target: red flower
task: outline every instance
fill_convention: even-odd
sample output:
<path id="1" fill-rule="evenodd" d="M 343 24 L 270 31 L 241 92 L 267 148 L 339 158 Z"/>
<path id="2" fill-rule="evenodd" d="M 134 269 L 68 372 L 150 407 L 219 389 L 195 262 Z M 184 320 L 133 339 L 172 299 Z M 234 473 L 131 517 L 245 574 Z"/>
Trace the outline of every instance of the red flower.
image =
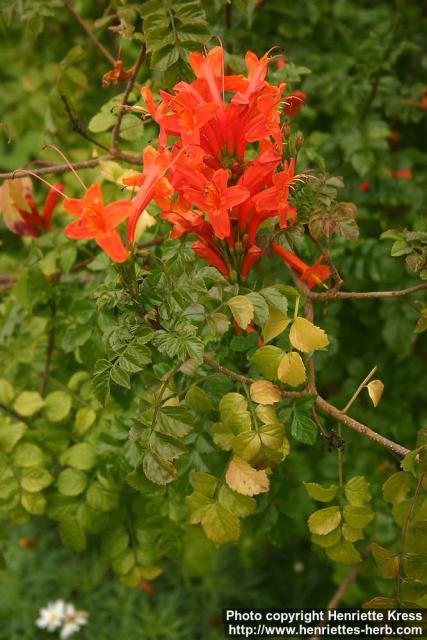
<path id="1" fill-rule="evenodd" d="M 225 277 L 229 277 L 229 269 L 225 264 L 218 251 L 216 251 L 211 248 L 202 240 L 199 240 L 193 243 L 192 248 L 195 254 L 204 259 L 210 264 L 218 269 Z"/>
<path id="2" fill-rule="evenodd" d="M 359 189 L 361 192 L 365 192 L 369 190 L 370 186 L 370 183 L 366 181 L 361 183 L 360 182 Z"/>
<path id="3" fill-rule="evenodd" d="M 133 242 L 137 223 L 140 216 L 150 201 L 154 199 L 160 207 L 166 207 L 169 205 L 167 198 L 173 194 L 174 190 L 168 181 L 163 175 L 169 164 L 169 156 L 164 152 L 159 152 L 151 146 L 147 146 L 144 150 L 143 156 L 144 166 L 142 173 L 123 179 L 123 183 L 130 186 L 140 186 L 138 193 L 132 202 L 127 229 L 127 239 L 128 243 Z"/>
<path id="4" fill-rule="evenodd" d="M 210 181 L 202 175 L 202 189 L 197 189 L 190 187 L 184 187 L 184 195 L 187 201 L 193 203 L 201 209 L 206 211 L 211 225 L 216 236 L 220 239 L 227 238 L 230 234 L 230 219 L 229 210 L 233 207 L 245 201 L 249 196 L 249 191 L 242 187 L 236 186 L 228 187 L 227 184 L 229 177 L 228 171 L 224 169 L 220 169 L 215 172 Z"/>
<path id="5" fill-rule="evenodd" d="M 289 206 L 288 199 L 290 187 L 295 178 L 294 172 L 296 160 L 292 159 L 289 164 L 285 160 L 283 171 L 273 175 L 272 180 L 274 186 L 259 193 L 255 198 L 257 211 L 267 211 L 278 210 L 280 227 L 283 228 L 287 226 L 287 219 L 289 216 L 293 224 L 295 217 L 295 209 Z"/>
<path id="6" fill-rule="evenodd" d="M 48 192 L 43 207 L 41 214 L 32 196 L 32 182 L 30 178 L 25 177 L 14 180 L 6 180 L 0 188 L 0 212 L 2 213 L 5 224 L 13 233 L 20 235 L 30 235 L 34 237 L 38 237 L 42 231 L 49 231 L 52 214 L 55 207 L 63 192 L 63 185 L 59 183 L 55 183 Z"/>
<path id="7" fill-rule="evenodd" d="M 413 178 L 413 174 L 411 169 L 409 168 L 404 168 L 406 169 L 394 170 L 390 169 L 389 172 L 391 176 L 392 177 L 398 179 L 404 179 L 409 180 Z"/>
<path id="8" fill-rule="evenodd" d="M 312 266 L 306 264 L 293 253 L 285 249 L 278 244 L 273 242 L 272 245 L 273 251 L 278 255 L 299 274 L 300 278 L 311 288 L 318 284 L 319 284 L 330 276 L 330 267 L 321 264 L 322 258 L 321 256 Z"/>
<path id="9" fill-rule="evenodd" d="M 90 186 L 83 198 L 79 199 L 73 198 L 66 198 L 64 202 L 64 208 L 70 214 L 78 218 L 72 222 L 64 229 L 65 236 L 72 239 L 94 239 L 113 261 L 122 262 L 126 260 L 128 255 L 123 245 L 121 238 L 116 229 L 119 223 L 126 219 L 129 215 L 131 204 L 130 200 L 120 200 L 104 206 L 100 185 L 96 183 Z"/>
<path id="10" fill-rule="evenodd" d="M 306 100 L 306 95 L 301 91 L 295 89 L 290 96 L 286 96 L 285 101 L 284 114 L 293 119 L 299 112 L 304 105 Z"/>

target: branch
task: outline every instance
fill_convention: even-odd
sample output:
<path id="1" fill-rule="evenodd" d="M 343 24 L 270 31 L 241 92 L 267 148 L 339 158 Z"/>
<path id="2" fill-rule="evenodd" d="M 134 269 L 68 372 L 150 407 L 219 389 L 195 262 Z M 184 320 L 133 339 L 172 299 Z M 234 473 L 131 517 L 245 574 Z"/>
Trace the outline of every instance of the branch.
<path id="1" fill-rule="evenodd" d="M 91 159 L 83 161 L 68 164 L 52 164 L 48 166 L 33 170 L 32 174 L 39 175 L 64 173 L 70 171 L 72 166 L 73 169 L 82 169 L 91 168 L 97 166 L 101 161 L 119 158 L 130 164 L 137 165 L 141 165 L 141 160 L 139 157 L 119 152 L 113 152 L 115 153 L 108 154 Z M 24 171 L 19 170 L 15 170 L 10 172 L 0 174 L 0 179 L 17 179 L 25 175 Z"/>
<path id="2" fill-rule="evenodd" d="M 108 147 L 98 141 L 87 134 L 85 129 L 81 122 L 73 114 L 67 99 L 65 95 L 61 94 L 60 97 L 64 105 L 65 110 L 71 124 L 72 131 L 83 137 L 83 138 L 107 152 L 109 151 Z"/>
<path id="3" fill-rule="evenodd" d="M 246 385 L 250 385 L 256 382 L 252 378 L 239 374 L 227 368 L 208 357 L 206 355 L 203 360 L 205 364 L 214 369 L 220 373 L 236 381 Z M 307 391 L 294 392 L 281 390 L 282 395 L 287 398 L 296 399 L 306 395 Z"/>
<path id="4" fill-rule="evenodd" d="M 346 426 L 356 431 L 362 435 L 380 444 L 387 449 L 396 454 L 404 456 L 410 451 L 402 446 L 377 433 L 365 425 L 351 418 L 335 407 L 318 395 L 314 401 L 320 409 Z M 255 382 L 252 378 L 239 374 L 221 365 L 207 356 L 203 359 L 205 364 L 223 374 L 243 384 L 250 385 Z M 286 398 L 296 399 L 310 394 L 311 392 L 307 389 L 299 392 L 285 391 L 281 390 L 282 396 Z"/>
<path id="5" fill-rule="evenodd" d="M 65 6 L 70 13 L 78 22 L 86 33 L 90 38 L 94 44 L 106 59 L 113 65 L 115 64 L 115 59 L 99 40 L 93 32 L 86 22 L 78 13 L 70 0 L 63 0 Z"/>
<path id="6" fill-rule="evenodd" d="M 315 402 L 320 409 L 325 413 L 331 416 L 344 425 L 356 431 L 362 435 L 376 442 L 392 452 L 401 456 L 408 454 L 410 450 L 379 434 L 371 429 L 367 426 L 348 416 L 325 400 L 321 396 L 317 396 Z"/>
<path id="7" fill-rule="evenodd" d="M 359 292 L 348 292 L 332 289 L 325 292 L 314 292 L 310 290 L 304 291 L 304 294 L 315 301 L 324 301 L 334 299 L 361 299 L 384 298 L 402 297 L 423 290 L 427 289 L 427 282 L 400 290 L 392 291 L 381 291 Z"/>
<path id="8" fill-rule="evenodd" d="M 135 64 L 133 72 L 129 79 L 123 96 L 122 103 L 120 104 L 115 125 L 113 130 L 111 147 L 112 151 L 116 151 L 118 148 L 120 131 L 123 117 L 125 112 L 124 108 L 127 104 L 128 99 L 134 85 L 138 72 L 146 54 L 146 47 L 144 43 L 141 49 L 139 55 Z"/>

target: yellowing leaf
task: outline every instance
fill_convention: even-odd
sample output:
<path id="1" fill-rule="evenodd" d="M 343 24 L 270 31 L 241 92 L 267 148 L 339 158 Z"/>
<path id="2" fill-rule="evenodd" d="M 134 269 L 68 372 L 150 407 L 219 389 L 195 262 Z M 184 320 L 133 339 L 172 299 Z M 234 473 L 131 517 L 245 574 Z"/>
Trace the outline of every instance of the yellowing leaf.
<path id="1" fill-rule="evenodd" d="M 329 343 L 329 339 L 324 330 L 302 317 L 297 317 L 294 321 L 290 330 L 289 338 L 293 347 L 303 352 L 309 352 L 326 347 Z"/>
<path id="2" fill-rule="evenodd" d="M 264 470 L 258 471 L 245 461 L 238 457 L 234 457 L 229 464 L 226 474 L 225 479 L 229 487 L 238 493 L 245 495 L 252 496 L 269 491 L 269 481 Z"/>
<path id="3" fill-rule="evenodd" d="M 244 296 L 239 295 L 230 299 L 227 303 L 238 326 L 243 329 L 246 329 L 253 319 L 254 317 L 254 308 L 252 302 L 248 298 Z"/>
<path id="4" fill-rule="evenodd" d="M 281 400 L 282 396 L 279 388 L 270 382 L 265 380 L 260 380 L 253 383 L 250 387 L 250 394 L 253 401 L 258 404 L 265 405 L 271 405 Z"/>
<path id="5" fill-rule="evenodd" d="M 280 311 L 273 306 L 269 305 L 269 315 L 268 319 L 263 328 L 263 339 L 265 343 L 269 342 L 279 335 L 286 329 L 290 322 L 290 319 Z"/>
<path id="6" fill-rule="evenodd" d="M 377 407 L 381 399 L 384 388 L 384 385 L 381 380 L 377 379 L 371 381 L 366 385 L 369 396 L 374 406 Z"/>
<path id="7" fill-rule="evenodd" d="M 21 415 L 26 417 L 30 417 L 37 412 L 44 406 L 45 402 L 38 392 L 34 391 L 24 391 L 17 397 L 14 403 L 13 407 L 17 413 Z"/>
<path id="8" fill-rule="evenodd" d="M 219 503 L 214 503 L 207 506 L 206 507 L 201 518 L 201 524 L 208 538 L 216 544 L 221 544 L 239 539 L 240 531 L 240 523 L 239 518 Z"/>
<path id="9" fill-rule="evenodd" d="M 279 380 L 293 387 L 296 387 L 304 383 L 306 379 L 306 371 L 304 363 L 299 353 L 295 352 L 290 352 L 284 354 L 280 361 L 278 368 L 278 376 Z"/>
<path id="10" fill-rule="evenodd" d="M 339 525 L 341 521 L 341 514 L 339 506 L 333 506 L 331 507 L 323 508 L 311 514 L 308 520 L 308 526 L 311 533 L 319 535 L 325 535 L 336 529 Z"/>

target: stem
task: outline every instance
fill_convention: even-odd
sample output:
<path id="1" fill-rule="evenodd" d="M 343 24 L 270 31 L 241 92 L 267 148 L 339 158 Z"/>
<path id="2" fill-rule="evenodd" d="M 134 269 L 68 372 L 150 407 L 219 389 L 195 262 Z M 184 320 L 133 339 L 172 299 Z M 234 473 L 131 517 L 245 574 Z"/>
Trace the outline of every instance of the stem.
<path id="1" fill-rule="evenodd" d="M 144 43 L 141 49 L 139 55 L 135 64 L 133 72 L 128 81 L 123 97 L 122 102 L 119 107 L 117 118 L 113 131 L 112 136 L 111 150 L 115 151 L 118 149 L 120 132 L 123 118 L 125 112 L 124 108 L 127 104 L 128 99 L 134 85 L 138 72 L 146 54 L 146 47 Z"/>
<path id="2" fill-rule="evenodd" d="M 32 173 L 40 176 L 46 174 L 53 174 L 64 173 L 70 171 L 72 166 L 73 169 L 81 169 L 92 168 L 98 165 L 101 161 L 119 158 L 130 164 L 137 165 L 141 165 L 141 159 L 138 157 L 116 151 L 99 157 L 83 161 L 67 164 L 52 164 L 39 169 L 35 169 Z M 0 174 L 0 179 L 17 179 L 26 174 L 22 171 L 18 173 L 15 169 L 14 171 Z"/>
<path id="3" fill-rule="evenodd" d="M 115 59 L 110 53 L 104 46 L 96 36 L 83 18 L 79 14 L 74 7 L 70 0 L 63 0 L 64 5 L 70 13 L 77 21 L 98 49 L 107 60 L 113 65 L 115 64 Z"/>
<path id="4" fill-rule="evenodd" d="M 377 371 L 378 367 L 376 364 L 375 366 L 362 382 L 357 389 L 346 405 L 342 411 L 345 414 L 358 396 L 359 394 L 369 381 L 376 371 Z"/>
<path id="5" fill-rule="evenodd" d="M 317 396 L 315 402 L 322 411 L 334 417 L 337 421 L 350 428 L 356 431 L 365 437 L 376 442 L 392 452 L 400 456 L 405 456 L 410 450 L 395 442 L 379 434 L 371 429 L 367 426 L 348 416 L 325 400 L 321 396 Z"/>

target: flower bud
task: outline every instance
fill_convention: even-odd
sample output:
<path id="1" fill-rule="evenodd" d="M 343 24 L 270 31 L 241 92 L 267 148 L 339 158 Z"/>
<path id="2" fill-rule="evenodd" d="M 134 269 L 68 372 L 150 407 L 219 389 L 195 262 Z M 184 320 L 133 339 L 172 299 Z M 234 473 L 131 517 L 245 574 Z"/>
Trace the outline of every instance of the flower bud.
<path id="1" fill-rule="evenodd" d="M 285 139 L 289 139 L 289 138 L 291 134 L 291 130 L 290 126 L 285 124 L 282 129 L 283 135 Z"/>
<path id="2" fill-rule="evenodd" d="M 296 150 L 299 151 L 302 147 L 304 143 L 304 137 L 301 135 L 300 135 L 296 137 L 295 144 Z"/>

